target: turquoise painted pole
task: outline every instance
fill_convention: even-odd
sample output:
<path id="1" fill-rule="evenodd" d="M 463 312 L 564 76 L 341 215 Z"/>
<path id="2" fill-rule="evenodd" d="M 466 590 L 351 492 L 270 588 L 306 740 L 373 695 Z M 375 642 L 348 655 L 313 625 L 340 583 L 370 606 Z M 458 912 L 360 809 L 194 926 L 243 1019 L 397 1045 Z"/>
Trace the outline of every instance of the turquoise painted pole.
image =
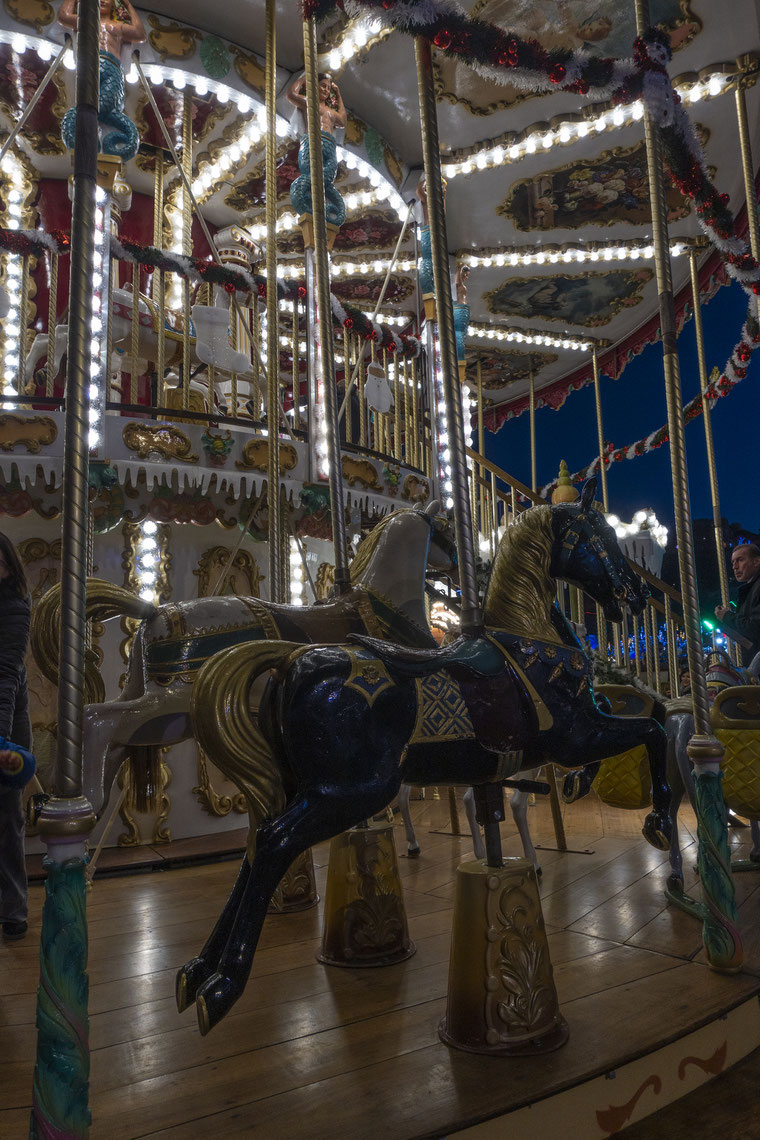
<path id="1" fill-rule="evenodd" d="M 38 1032 L 30 1136 L 39 1140 L 79 1140 L 89 1135 L 90 1114 L 88 1106 L 89 1076 L 87 940 L 85 897 L 85 841 L 96 821 L 91 806 L 82 795 L 82 724 L 84 701 L 85 608 L 88 537 L 88 509 L 90 341 L 97 185 L 100 0 L 80 0 L 78 7 L 76 104 L 68 351 L 63 472 L 61 592 L 62 612 L 59 670 L 58 743 L 54 791 L 39 820 L 39 831 L 47 847 L 46 901 L 43 909 L 37 1013 Z"/>

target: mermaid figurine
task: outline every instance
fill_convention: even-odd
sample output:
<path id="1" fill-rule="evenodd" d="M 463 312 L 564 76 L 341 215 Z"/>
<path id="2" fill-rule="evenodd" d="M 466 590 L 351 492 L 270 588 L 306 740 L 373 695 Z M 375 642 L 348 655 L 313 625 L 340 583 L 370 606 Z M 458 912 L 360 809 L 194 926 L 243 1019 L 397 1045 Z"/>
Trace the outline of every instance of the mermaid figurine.
<path id="1" fill-rule="evenodd" d="M 125 90 L 121 59 L 122 44 L 143 42 L 147 38 L 143 23 L 128 0 L 100 0 L 101 27 L 100 34 L 100 67 L 98 123 L 103 128 L 110 128 L 102 135 L 100 147 L 102 153 L 119 157 L 125 161 L 137 155 L 140 141 L 136 126 L 124 113 Z M 77 0 L 63 0 L 56 19 L 65 27 L 75 29 L 77 25 Z M 63 139 L 69 150 L 74 148 L 76 108 L 71 108 L 64 114 L 61 129 Z"/>
<path id="2" fill-rule="evenodd" d="M 329 74 L 321 73 L 318 82 L 326 213 L 327 222 L 340 227 L 345 220 L 346 210 L 342 197 L 334 185 L 334 179 L 338 169 L 336 144 L 334 133 L 336 129 L 345 128 L 347 121 L 347 114 L 338 85 L 333 82 Z M 299 169 L 302 175 L 292 183 L 290 190 L 291 203 L 300 214 L 312 214 L 312 196 L 308 131 L 306 127 L 307 102 L 305 94 L 305 75 L 292 82 L 286 93 L 289 101 L 303 113 L 303 132 L 298 157 Z"/>

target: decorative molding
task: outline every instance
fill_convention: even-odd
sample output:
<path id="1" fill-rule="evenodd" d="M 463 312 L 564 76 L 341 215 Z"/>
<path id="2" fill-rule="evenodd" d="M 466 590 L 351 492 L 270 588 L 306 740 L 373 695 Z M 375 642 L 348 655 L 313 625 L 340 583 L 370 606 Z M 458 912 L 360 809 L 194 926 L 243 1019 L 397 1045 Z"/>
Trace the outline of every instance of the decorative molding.
<path id="1" fill-rule="evenodd" d="M 257 562 L 247 550 L 237 550 L 231 568 L 225 579 L 225 588 L 221 596 L 227 593 L 237 596 L 260 597 L 260 584 L 264 578 L 259 569 Z M 219 545 L 208 549 L 200 557 L 197 568 L 193 572 L 198 578 L 198 598 L 210 597 L 215 589 L 220 576 L 228 568 L 231 551 L 226 547 Z"/>
<path id="2" fill-rule="evenodd" d="M 269 446 L 269 439 L 251 439 L 243 447 L 241 460 L 236 460 L 236 467 L 240 469 L 264 471 L 268 470 Z M 298 461 L 298 452 L 293 445 L 285 443 L 279 443 L 280 470 L 281 474 L 295 469 Z"/>
<path id="3" fill-rule="evenodd" d="M 146 425 L 132 422 L 123 428 L 122 439 L 128 449 L 135 452 L 140 459 L 147 459 L 152 455 L 156 455 L 165 460 L 177 460 L 195 464 L 199 458 L 198 454 L 192 452 L 192 445 L 189 439 L 179 428 L 165 425 L 153 428 Z"/>
<path id="4" fill-rule="evenodd" d="M 54 420 L 47 416 L 26 416 L 7 413 L 0 416 L 0 450 L 10 453 L 16 445 L 24 445 L 28 453 L 38 454 L 42 447 L 50 446 L 57 439 L 58 429 Z"/>
<path id="5" fill-rule="evenodd" d="M 378 473 L 373 463 L 366 459 L 359 459 L 343 454 L 341 458 L 341 462 L 343 477 L 352 488 L 359 482 L 366 490 L 384 491 L 383 487 L 378 481 Z"/>

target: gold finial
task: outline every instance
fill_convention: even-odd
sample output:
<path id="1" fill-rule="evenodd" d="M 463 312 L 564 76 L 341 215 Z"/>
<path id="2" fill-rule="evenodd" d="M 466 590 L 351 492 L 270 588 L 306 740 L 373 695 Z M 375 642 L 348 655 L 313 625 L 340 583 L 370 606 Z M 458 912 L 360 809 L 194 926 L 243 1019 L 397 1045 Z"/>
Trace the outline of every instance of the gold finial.
<path id="1" fill-rule="evenodd" d="M 552 503 L 573 502 L 577 500 L 579 496 L 577 490 L 573 487 L 566 461 L 562 459 L 560 465 L 557 486 L 552 493 Z"/>

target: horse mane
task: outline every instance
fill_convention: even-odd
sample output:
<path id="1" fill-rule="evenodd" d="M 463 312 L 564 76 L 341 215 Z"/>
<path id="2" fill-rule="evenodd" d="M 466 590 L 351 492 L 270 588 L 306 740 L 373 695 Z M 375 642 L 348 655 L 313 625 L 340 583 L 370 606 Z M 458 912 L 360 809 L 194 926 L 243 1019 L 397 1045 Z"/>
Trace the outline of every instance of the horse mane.
<path id="1" fill-rule="evenodd" d="M 535 637 L 545 641 L 558 642 L 558 635 L 550 620 L 550 608 L 555 592 L 554 584 L 549 572 L 554 538 L 551 507 L 544 504 L 524 512 L 507 528 L 502 538 L 494 561 L 484 604 L 484 619 L 487 626 L 502 629 L 512 634 Z"/>
<path id="2" fill-rule="evenodd" d="M 361 542 L 354 557 L 350 563 L 349 572 L 351 585 L 355 586 L 360 578 L 366 570 L 374 554 L 380 538 L 390 521 L 404 513 L 410 513 L 409 509 L 403 508 L 385 515 Z"/>

